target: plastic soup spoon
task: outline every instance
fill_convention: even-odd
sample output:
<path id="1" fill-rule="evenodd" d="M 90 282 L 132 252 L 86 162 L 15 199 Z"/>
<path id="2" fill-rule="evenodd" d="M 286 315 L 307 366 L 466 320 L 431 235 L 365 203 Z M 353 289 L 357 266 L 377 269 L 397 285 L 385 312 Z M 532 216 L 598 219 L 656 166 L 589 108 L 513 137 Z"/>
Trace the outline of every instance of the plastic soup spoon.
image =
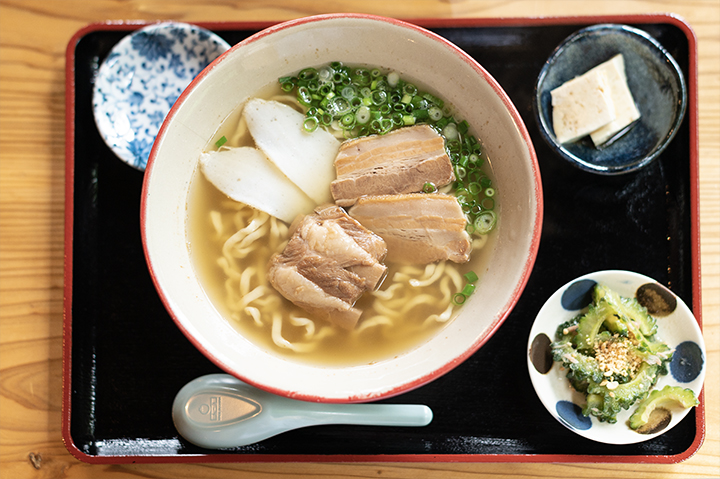
<path id="1" fill-rule="evenodd" d="M 212 374 L 197 378 L 186 385 L 179 391 L 173 403 L 172 414 L 176 429 L 186 440 L 200 447 L 212 449 L 232 448 L 252 444 L 289 430 L 315 425 L 337 424 L 391 426 L 425 426 L 431 422 L 433 415 L 429 407 L 422 405 L 362 404 L 332 404 L 305 402 L 275 395 L 253 387 L 232 376 L 224 374 Z"/>

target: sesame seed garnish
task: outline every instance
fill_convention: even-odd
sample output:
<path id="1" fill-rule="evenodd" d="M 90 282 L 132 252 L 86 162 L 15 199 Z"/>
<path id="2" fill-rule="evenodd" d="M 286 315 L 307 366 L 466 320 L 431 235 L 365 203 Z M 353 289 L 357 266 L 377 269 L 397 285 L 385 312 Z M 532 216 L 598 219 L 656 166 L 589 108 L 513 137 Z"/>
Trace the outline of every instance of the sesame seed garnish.
<path id="1" fill-rule="evenodd" d="M 633 378 L 643 360 L 634 353 L 634 345 L 632 340 L 615 334 L 610 340 L 602 341 L 597 341 L 594 346 L 595 355 L 598 365 L 604 376 L 608 381 L 608 386 L 614 382 L 616 377 L 620 376 Z"/>

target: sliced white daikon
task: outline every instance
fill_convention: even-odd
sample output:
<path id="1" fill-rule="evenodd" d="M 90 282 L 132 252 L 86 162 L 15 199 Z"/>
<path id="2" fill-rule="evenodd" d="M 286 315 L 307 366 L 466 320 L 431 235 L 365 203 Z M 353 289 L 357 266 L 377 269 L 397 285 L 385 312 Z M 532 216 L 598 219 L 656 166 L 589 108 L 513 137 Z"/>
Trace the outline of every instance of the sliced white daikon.
<path id="1" fill-rule="evenodd" d="M 303 129 L 304 115 L 291 107 L 280 102 L 251 98 L 245 105 L 243 114 L 255 143 L 284 174 L 311 198 L 319 204 L 331 202 L 330 184 L 335 178 L 334 161 L 341 142 L 330 133 L 320 127 L 310 134 Z"/>
<path id="2" fill-rule="evenodd" d="M 201 168 L 206 178 L 222 192 L 232 199 L 263 211 L 289 224 L 300 214 L 311 213 L 316 204 L 280 171 L 261 151 L 251 147 L 239 147 L 237 148 L 225 148 L 200 155 Z"/>

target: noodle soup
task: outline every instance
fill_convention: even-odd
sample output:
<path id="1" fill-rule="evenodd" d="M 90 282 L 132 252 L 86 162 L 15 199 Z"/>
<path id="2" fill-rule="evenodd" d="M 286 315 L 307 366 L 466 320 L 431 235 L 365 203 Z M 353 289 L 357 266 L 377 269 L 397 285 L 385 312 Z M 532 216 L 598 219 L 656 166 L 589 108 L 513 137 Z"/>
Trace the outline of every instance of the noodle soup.
<path id="1" fill-rule="evenodd" d="M 358 303 L 364 312 L 356 329 L 347 332 L 321 320 L 314 320 L 303 310 L 282 297 L 269 283 L 266 277 L 267 266 L 272 255 L 281 251 L 288 237 L 288 225 L 262 212 L 229 200 L 201 175 L 196 175 L 192 182 L 189 215 L 189 234 L 191 255 L 199 275 L 212 302 L 240 333 L 264 348 L 275 350 L 296 360 L 328 365 L 345 365 L 369 363 L 399 354 L 428 339 L 454 318 L 459 307 L 452 303 L 452 298 L 462 287 L 464 273 L 472 269 L 480 274 L 493 246 L 494 234 L 475 242 L 472 263 L 460 266 L 449 262 L 419 266 L 389 264 L 388 276 L 377 291 L 365 294 Z"/>
<path id="2" fill-rule="evenodd" d="M 273 27 L 234 46 L 223 57 L 209 66 L 178 99 L 157 137 L 146 168 L 141 205 L 141 233 L 150 274 L 160 299 L 184 336 L 214 364 L 222 370 L 271 393 L 314 402 L 364 402 L 396 396 L 425 385 L 454 369 L 481 348 L 510 316 L 530 277 L 540 241 L 543 205 L 540 172 L 531 139 L 519 113 L 496 80 L 465 52 L 429 31 L 401 21 L 364 15 L 338 14 L 298 19 Z M 203 221 L 192 221 L 201 206 L 194 203 L 205 158 L 222 154 L 212 148 L 218 128 L 239 106 L 259 95 L 266 102 L 263 89 L 287 73 L 340 58 L 355 64 L 390 65 L 409 78 L 417 78 L 457 108 L 457 115 L 467 120 L 493 162 L 491 174 L 498 186 L 499 223 L 484 248 L 473 252 L 469 262 L 455 267 L 461 271 L 472 269 L 479 275 L 475 290 L 446 323 L 413 344 L 399 345 L 396 352 L 365 353 L 366 361 L 351 357 L 350 352 L 327 361 L 279 347 L 268 341 L 265 346 L 240 329 L 254 327 L 254 318 L 239 324 L 225 312 L 224 277 L 215 278 L 220 251 L 201 259 L 200 243 L 213 241 L 209 206 Z M 287 192 L 264 181 L 247 181 L 257 175 L 228 175 L 233 184 L 244 184 L 264 195 L 266 191 Z M 275 212 L 291 225 L 296 209 L 287 214 Z M 280 255 L 285 255 L 297 238 L 295 231 Z M 211 225 L 205 232 L 188 230 L 202 223 Z M 354 326 L 359 328 L 369 315 L 363 313 Z M 388 275 L 380 287 L 381 292 L 390 286 Z M 301 212 L 312 211 L 312 206 L 301 205 Z M 266 270 L 271 281 L 277 268 Z M 370 298 L 370 283 L 363 294 Z"/>
<path id="3" fill-rule="evenodd" d="M 399 355 L 420 345 L 436 334 L 453 320 L 462 306 L 455 300 L 466 284 L 465 274 L 472 272 L 482 277 L 495 243 L 496 233 L 472 236 L 472 256 L 468 263 L 458 264 L 445 260 L 424 265 L 400 264 L 386 261 L 387 276 L 377 289 L 362 296 L 355 305 L 364 312 L 353 330 L 345 330 L 313 316 L 284 297 L 269 283 L 267 272 L 271 257 L 283 250 L 290 236 L 290 228 L 288 224 L 262 211 L 230 199 L 220 191 L 198 170 L 193 177 L 188 200 L 188 234 L 190 254 L 198 276 L 211 302 L 239 333 L 261 347 L 296 361 L 319 365 L 344 366 L 370 364 Z M 224 148 L 253 145 L 239 109 L 225 120 L 207 146 L 208 150 L 217 149 L 216 143 L 221 139 Z M 282 102 L 304 112 L 295 99 L 275 85 L 270 85 L 256 96 Z"/>

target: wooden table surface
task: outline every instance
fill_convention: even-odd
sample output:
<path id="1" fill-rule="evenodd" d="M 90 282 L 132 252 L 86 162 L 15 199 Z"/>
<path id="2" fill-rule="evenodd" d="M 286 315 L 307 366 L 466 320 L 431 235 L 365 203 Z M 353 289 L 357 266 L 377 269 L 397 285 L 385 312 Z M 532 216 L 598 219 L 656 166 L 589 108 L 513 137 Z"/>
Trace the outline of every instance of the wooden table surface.
<path id="1" fill-rule="evenodd" d="M 251 477 L 274 478 L 327 477 L 459 478 L 502 477 L 535 478 L 560 477 L 609 478 L 720 477 L 720 341 L 718 333 L 720 322 L 720 2 L 716 0 L 411 0 L 313 1 L 295 0 L 0 0 L 0 423 L 0 478 L 152 478 Z M 677 13 L 691 25 L 699 40 L 700 223 L 701 227 L 702 311 L 707 348 L 708 380 L 705 387 L 707 434 L 699 453 L 677 465 L 628 464 L 456 463 L 367 463 L 353 464 L 275 463 L 170 465 L 166 464 L 92 465 L 81 462 L 68 453 L 61 440 L 62 336 L 63 309 L 64 139 L 65 50 L 72 35 L 87 23 L 109 20 L 246 21 L 277 21 L 328 12 L 361 12 L 408 19 L 419 18 L 511 17 L 666 12 Z"/>

